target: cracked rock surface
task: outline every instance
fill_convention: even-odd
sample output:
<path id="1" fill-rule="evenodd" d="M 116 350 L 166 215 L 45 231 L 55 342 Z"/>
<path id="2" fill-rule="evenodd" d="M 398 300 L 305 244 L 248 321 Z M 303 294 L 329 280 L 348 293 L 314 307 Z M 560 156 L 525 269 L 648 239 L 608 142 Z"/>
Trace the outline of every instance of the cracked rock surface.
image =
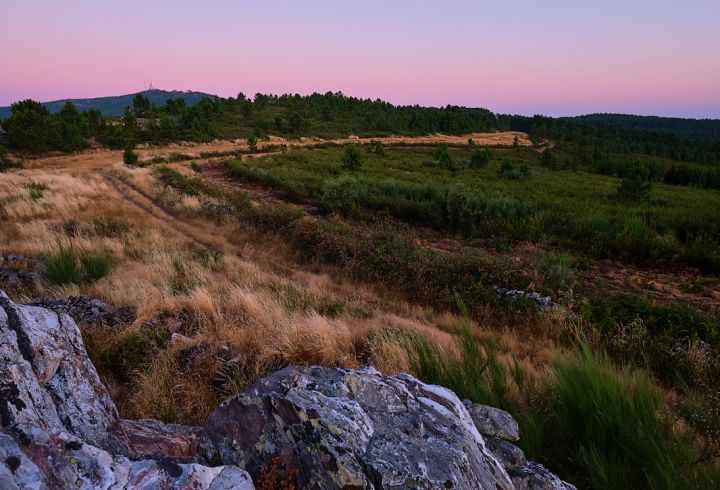
<path id="1" fill-rule="evenodd" d="M 230 466 L 207 467 L 199 464 L 193 451 L 187 448 L 197 436 L 193 429 L 153 422 L 121 420 L 113 403 L 86 353 L 78 327 L 69 316 L 41 308 L 14 304 L 4 293 L 0 291 L 0 489 L 53 489 L 57 488 L 92 489 L 98 488 L 129 489 L 173 488 L 182 489 L 251 489 L 253 485 L 249 475 L 238 467 Z M 176 453 L 186 451 L 178 459 L 172 450 L 160 455 L 157 448 L 172 447 Z"/>

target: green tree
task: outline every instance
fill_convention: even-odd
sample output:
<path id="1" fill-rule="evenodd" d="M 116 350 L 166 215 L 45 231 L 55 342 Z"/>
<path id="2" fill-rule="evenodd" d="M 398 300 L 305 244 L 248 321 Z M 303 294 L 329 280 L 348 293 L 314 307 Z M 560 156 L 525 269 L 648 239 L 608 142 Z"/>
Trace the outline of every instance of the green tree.
<path id="1" fill-rule="evenodd" d="M 472 152 L 470 160 L 470 168 L 478 169 L 486 166 L 492 159 L 492 155 L 491 151 L 487 147 L 482 149 L 476 149 Z"/>
<path id="2" fill-rule="evenodd" d="M 251 152 L 253 152 L 257 151 L 257 144 L 258 140 L 256 135 L 255 134 L 251 134 L 247 139 L 247 141 L 248 147 Z"/>
<path id="3" fill-rule="evenodd" d="M 556 157 L 554 152 L 552 152 L 550 148 L 546 148 L 543 152 L 541 156 L 541 164 L 545 167 L 551 169 L 558 169 L 558 161 Z"/>
<path id="4" fill-rule="evenodd" d="M 161 139 L 168 140 L 173 140 L 177 138 L 177 126 L 175 120 L 171 117 L 167 115 L 163 115 L 160 119 L 159 128 L 159 134 Z"/>
<path id="5" fill-rule="evenodd" d="M 6 170 L 11 167 L 11 163 L 7 155 L 7 149 L 1 143 L 0 146 L 0 172 L 2 172 Z"/>
<path id="6" fill-rule="evenodd" d="M 282 117 L 278 115 L 274 117 L 274 125 L 276 130 L 280 132 L 284 131 L 284 122 Z"/>
<path id="7" fill-rule="evenodd" d="M 441 144 L 434 148 L 431 153 L 432 157 L 436 159 L 439 164 L 444 168 L 448 170 L 455 170 L 456 168 L 455 162 L 450 153 L 447 144 Z"/>
<path id="8" fill-rule="evenodd" d="M 371 150 L 376 154 L 380 156 L 384 156 L 385 154 L 385 148 L 382 142 L 377 140 L 373 140 L 372 142 L 371 140 Z"/>
<path id="9" fill-rule="evenodd" d="M 623 197 L 631 199 L 642 199 L 648 196 L 652 188 L 651 173 L 649 168 L 638 162 L 634 162 L 627 167 L 624 172 L 624 177 L 619 186 L 618 193 Z"/>
<path id="10" fill-rule="evenodd" d="M 342 163 L 345 168 L 352 171 L 359 169 L 362 165 L 362 154 L 359 148 L 356 144 L 347 144 L 345 148 L 344 152 L 342 156 Z"/>
<path id="11" fill-rule="evenodd" d="M 131 112 L 129 108 L 126 108 L 122 119 L 123 123 L 123 130 L 126 141 L 129 142 L 135 143 L 139 135 L 139 125 L 136 116 Z"/>
<path id="12" fill-rule="evenodd" d="M 288 117 L 288 125 L 291 131 L 296 132 L 300 131 L 304 125 L 304 121 L 301 115 L 297 112 L 291 112 Z"/>
<path id="13" fill-rule="evenodd" d="M 126 165 L 133 166 L 137 165 L 139 158 L 138 154 L 134 152 L 134 145 L 129 143 L 126 146 L 123 153 L 123 161 Z"/>
<path id="14" fill-rule="evenodd" d="M 241 102 L 241 110 L 245 118 L 249 118 L 252 114 L 253 110 L 253 103 L 250 99 L 246 99 Z"/>
<path id="15" fill-rule="evenodd" d="M 60 135 L 48 110 L 42 104 L 30 99 L 11 104 L 11 115 L 5 122 L 3 126 L 8 135 L 10 146 L 19 150 L 34 152 L 41 152 L 60 148 Z"/>
<path id="16" fill-rule="evenodd" d="M 515 168 L 511 159 L 507 157 L 502 163 L 498 171 L 498 174 L 501 178 L 511 180 L 519 180 L 521 177 L 521 173 Z"/>
<path id="17" fill-rule="evenodd" d="M 133 98 L 132 105 L 133 103 L 133 112 L 138 116 L 142 116 L 147 115 L 151 108 L 151 104 L 148 98 L 142 94 L 138 93 Z"/>
<path id="18" fill-rule="evenodd" d="M 87 127 L 84 119 L 71 102 L 67 101 L 56 117 L 60 140 L 61 149 L 68 152 L 78 150 L 87 147 Z"/>

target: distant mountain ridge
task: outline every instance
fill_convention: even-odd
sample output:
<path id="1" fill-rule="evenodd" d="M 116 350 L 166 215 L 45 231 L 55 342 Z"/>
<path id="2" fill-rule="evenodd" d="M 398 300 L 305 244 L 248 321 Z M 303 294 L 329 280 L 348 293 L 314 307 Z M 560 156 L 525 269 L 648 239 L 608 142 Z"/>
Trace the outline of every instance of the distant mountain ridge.
<path id="1" fill-rule="evenodd" d="M 184 99 L 187 105 L 191 106 L 197 103 L 204 98 L 216 99 L 217 96 L 201 92 L 151 89 L 140 92 L 124 95 L 93 98 L 77 99 L 65 99 L 47 102 L 42 103 L 51 113 L 59 112 L 65 103 L 69 101 L 73 103 L 79 111 L 86 111 L 92 109 L 98 109 L 104 117 L 113 116 L 119 116 L 123 114 L 125 108 L 131 106 L 133 97 L 139 93 L 145 95 L 154 105 L 163 105 L 168 99 Z M 0 120 L 8 118 L 11 114 L 10 107 L 0 107 Z"/>

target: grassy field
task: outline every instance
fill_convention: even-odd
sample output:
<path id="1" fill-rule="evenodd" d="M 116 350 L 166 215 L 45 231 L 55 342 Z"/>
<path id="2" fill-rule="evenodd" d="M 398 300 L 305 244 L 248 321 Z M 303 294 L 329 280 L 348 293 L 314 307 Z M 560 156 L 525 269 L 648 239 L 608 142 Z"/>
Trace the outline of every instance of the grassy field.
<path id="1" fill-rule="evenodd" d="M 696 266 L 707 272 L 720 271 L 719 221 L 720 192 L 655 183 L 649 198 L 641 200 L 624 199 L 618 195 L 619 179 L 592 174 L 542 168 L 540 154 L 532 149 L 494 149 L 492 161 L 482 168 L 468 168 L 473 147 L 448 149 L 453 166 L 444 165 L 431 156 L 434 149 L 400 148 L 387 149 L 383 153 L 365 152 L 362 167 L 355 172 L 344 169 L 341 162 L 342 148 L 294 152 L 265 158 L 228 163 L 231 173 L 248 181 L 274 187 L 290 200 L 310 203 L 348 215 L 385 215 L 447 232 L 459 233 L 465 237 L 486 239 L 499 236 L 532 241 L 548 240 L 565 248 L 598 257 L 620 258 L 641 265 L 666 266 Z"/>
<path id="2" fill-rule="evenodd" d="M 450 160 L 434 146 L 362 146 L 360 167 L 350 171 L 343 162 L 346 148 L 332 146 L 222 161 L 203 144 L 182 158 L 170 158 L 173 148 L 139 149 L 146 167 L 123 166 L 121 151 L 39 159 L 0 176 L 1 252 L 42 258 L 48 268 L 37 291 L 13 291 L 14 297 L 89 294 L 119 306 L 135 306 L 138 316 L 132 324 L 111 327 L 82 326 L 89 352 L 125 418 L 154 417 L 170 422 L 198 423 L 225 397 L 240 392 L 259 377 L 292 363 L 355 367 L 370 363 L 386 373 L 409 372 L 426 381 L 448 386 L 462 397 L 505 408 L 520 421 L 524 450 L 582 488 L 709 488 L 718 477 L 719 422 L 718 405 L 717 274 L 700 275 L 688 259 L 693 229 L 712 229 L 710 203 L 717 203 L 717 194 L 687 187 L 655 185 L 647 199 L 635 201 L 617 197 L 619 179 L 544 168 L 533 148 L 493 147 L 490 163 L 470 169 L 474 147 L 449 147 Z M 566 224 L 591 215 L 620 229 L 641 218 L 654 238 L 673 233 L 675 250 L 661 249 L 653 262 L 619 249 L 603 249 L 563 231 Z M 551 295 L 557 307 L 543 311 L 530 301 L 506 301 L 498 296 L 494 286 L 516 287 Z M 680 221 L 684 208 L 697 211 L 692 220 Z M 622 237 L 606 236 L 613 247 Z"/>

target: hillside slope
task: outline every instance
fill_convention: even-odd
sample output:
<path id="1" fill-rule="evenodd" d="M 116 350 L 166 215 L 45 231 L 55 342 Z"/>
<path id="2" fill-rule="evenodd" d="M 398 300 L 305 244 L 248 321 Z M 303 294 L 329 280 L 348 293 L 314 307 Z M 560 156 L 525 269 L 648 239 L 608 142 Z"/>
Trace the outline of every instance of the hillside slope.
<path id="1" fill-rule="evenodd" d="M 583 124 L 596 127 L 610 127 L 669 133 L 681 137 L 691 139 L 720 139 L 720 119 L 694 119 L 652 116 L 642 116 L 623 114 L 589 114 L 572 118 L 568 118 Z"/>

